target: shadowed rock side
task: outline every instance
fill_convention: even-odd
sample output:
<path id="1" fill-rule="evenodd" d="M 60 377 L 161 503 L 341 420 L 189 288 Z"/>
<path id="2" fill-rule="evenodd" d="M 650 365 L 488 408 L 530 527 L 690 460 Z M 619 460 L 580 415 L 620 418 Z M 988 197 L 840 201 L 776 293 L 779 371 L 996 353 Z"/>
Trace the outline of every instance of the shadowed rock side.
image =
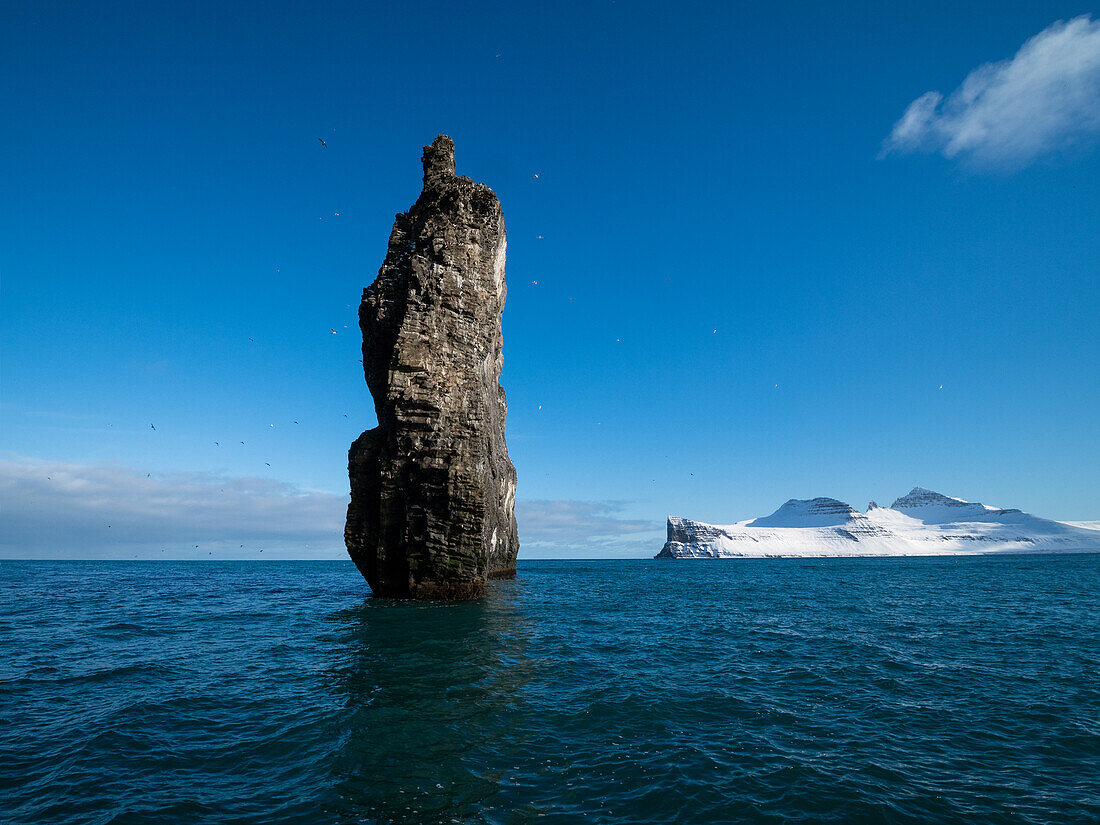
<path id="1" fill-rule="evenodd" d="M 514 511 L 516 475 L 505 445 L 506 400 L 499 379 L 503 364 L 501 319 L 505 298 L 505 227 L 499 200 L 489 187 L 455 175 L 454 147 L 450 137 L 441 135 L 423 151 L 424 187 L 410 211 L 396 216 L 384 262 L 374 283 L 364 291 L 359 311 L 366 381 L 374 399 L 379 426 L 360 435 L 348 454 L 351 497 L 344 536 L 349 554 L 378 597 L 467 600 L 481 596 L 487 578 L 514 578 L 519 540 Z"/>

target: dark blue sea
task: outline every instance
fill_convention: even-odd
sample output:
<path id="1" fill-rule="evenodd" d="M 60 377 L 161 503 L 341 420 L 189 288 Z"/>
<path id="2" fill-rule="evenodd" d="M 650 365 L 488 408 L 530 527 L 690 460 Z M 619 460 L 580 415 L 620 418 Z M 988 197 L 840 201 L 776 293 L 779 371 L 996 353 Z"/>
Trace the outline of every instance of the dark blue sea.
<path id="1" fill-rule="evenodd" d="M 1100 555 L 1055 557 L 686 561 L 521 562 L 518 580 L 492 583 L 484 600 L 465 604 L 414 604 L 374 600 L 350 562 L 0 562 L 0 822 L 16 825 L 59 823 L 702 823 L 1100 823 Z"/>

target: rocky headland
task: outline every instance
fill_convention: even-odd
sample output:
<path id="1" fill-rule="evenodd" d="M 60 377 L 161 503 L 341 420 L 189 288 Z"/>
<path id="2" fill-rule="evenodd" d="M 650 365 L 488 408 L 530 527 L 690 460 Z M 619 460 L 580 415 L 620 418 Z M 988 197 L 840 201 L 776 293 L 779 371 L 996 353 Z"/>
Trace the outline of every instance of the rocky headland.
<path id="1" fill-rule="evenodd" d="M 656 558 L 696 558 L 950 555 L 962 554 L 1100 552 L 1100 529 L 1045 519 L 1014 509 L 1003 509 L 948 496 L 917 486 L 886 508 L 871 502 L 866 512 L 859 512 L 846 503 L 832 498 L 791 499 L 770 515 L 729 525 L 715 525 L 677 517 L 668 517 L 666 543 Z"/>

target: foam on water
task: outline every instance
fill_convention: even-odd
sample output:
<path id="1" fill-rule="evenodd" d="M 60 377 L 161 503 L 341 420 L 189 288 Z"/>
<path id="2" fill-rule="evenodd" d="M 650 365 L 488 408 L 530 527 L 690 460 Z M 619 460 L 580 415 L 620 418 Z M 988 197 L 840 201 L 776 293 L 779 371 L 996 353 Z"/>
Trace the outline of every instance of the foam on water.
<path id="1" fill-rule="evenodd" d="M 1100 820 L 1100 685 L 1100 556 L 1073 557 L 775 560 L 683 564 L 669 561 L 523 562 L 517 582 L 494 582 L 482 602 L 455 605 L 394 603 L 365 598 L 365 586 L 350 563 L 0 562 L 0 821 L 14 823 L 575 823 L 821 823 L 1062 823 Z"/>

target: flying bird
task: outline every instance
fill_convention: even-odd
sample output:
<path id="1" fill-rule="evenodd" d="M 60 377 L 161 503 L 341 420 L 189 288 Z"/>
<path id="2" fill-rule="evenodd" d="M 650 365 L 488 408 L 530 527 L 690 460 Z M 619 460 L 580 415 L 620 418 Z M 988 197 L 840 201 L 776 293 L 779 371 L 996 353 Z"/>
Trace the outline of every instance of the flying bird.
<path id="1" fill-rule="evenodd" d="M 334 328 L 330 328 L 330 334 L 334 335 L 338 333 L 337 332 Z"/>
<path id="2" fill-rule="evenodd" d="M 325 140 L 319 137 L 317 139 L 321 144 L 323 148 L 327 149 L 327 144 Z"/>
<path id="3" fill-rule="evenodd" d="M 537 172 L 533 174 L 531 180 L 535 180 L 539 179 L 540 175 L 541 174 Z"/>
<path id="4" fill-rule="evenodd" d="M 152 430 L 155 430 L 155 426 L 151 424 L 150 425 Z"/>

